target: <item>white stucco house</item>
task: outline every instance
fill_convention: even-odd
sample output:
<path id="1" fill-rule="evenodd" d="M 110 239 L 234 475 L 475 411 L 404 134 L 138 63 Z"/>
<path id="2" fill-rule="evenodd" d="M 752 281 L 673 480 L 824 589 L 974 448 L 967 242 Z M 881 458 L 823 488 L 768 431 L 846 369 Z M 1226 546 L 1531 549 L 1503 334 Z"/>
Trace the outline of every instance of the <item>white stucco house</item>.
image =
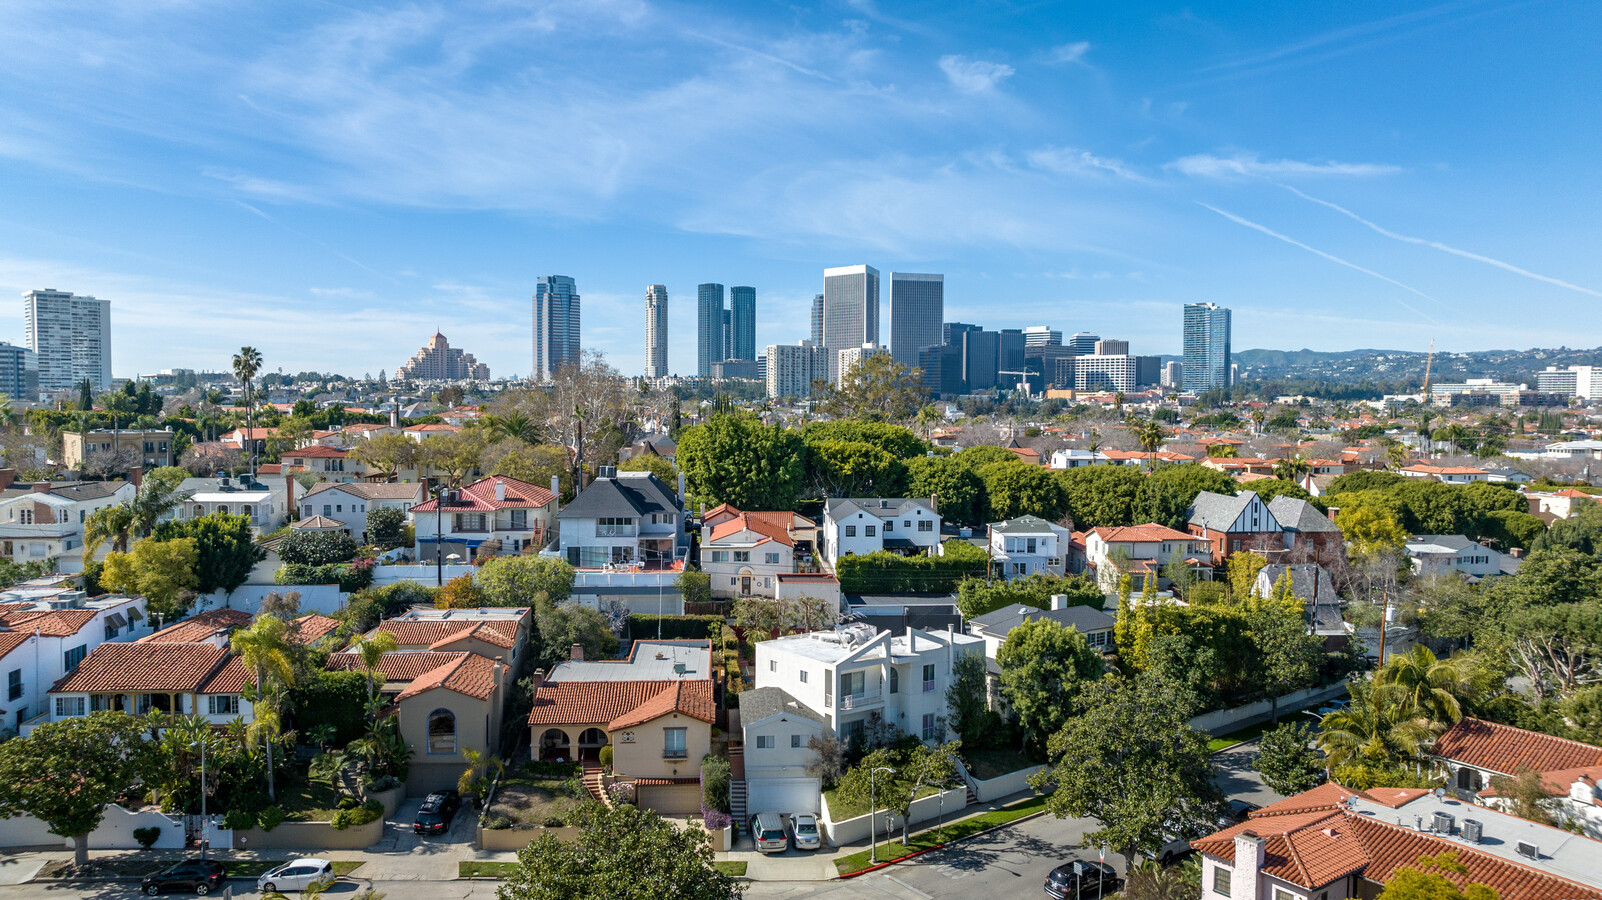
<path id="1" fill-rule="evenodd" d="M 916 498 L 833 498 L 826 502 L 823 525 L 819 536 L 820 552 L 825 562 L 832 567 L 841 556 L 866 554 L 884 550 L 909 555 L 928 555 L 940 544 L 941 518 L 928 499 Z"/>
<path id="2" fill-rule="evenodd" d="M 767 686 L 740 694 L 740 708 L 745 776 L 745 809 L 735 809 L 736 814 L 761 812 L 798 813 L 819 813 L 820 779 L 806 770 L 817 754 L 809 746 L 812 740 L 827 734 L 828 727 L 823 716 L 780 688 Z"/>
<path id="3" fill-rule="evenodd" d="M 988 529 L 990 552 L 1004 578 L 1010 580 L 1036 574 L 1061 576 L 1067 573 L 1068 551 L 1072 536 L 1071 530 L 1031 515 L 1016 518 L 991 524 Z"/>

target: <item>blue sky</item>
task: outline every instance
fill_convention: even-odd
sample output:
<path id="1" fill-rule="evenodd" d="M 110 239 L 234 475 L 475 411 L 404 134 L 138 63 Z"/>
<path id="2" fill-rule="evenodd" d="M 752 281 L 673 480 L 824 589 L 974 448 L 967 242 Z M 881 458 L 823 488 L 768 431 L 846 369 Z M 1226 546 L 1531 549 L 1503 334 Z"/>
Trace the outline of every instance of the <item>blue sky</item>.
<path id="1" fill-rule="evenodd" d="M 1177 352 L 1181 303 L 1212 300 L 1234 308 L 1235 347 L 1472 349 L 1602 344 L 1602 192 L 1598 7 L 1588 0 L 1441 3 L 902 3 L 856 0 L 804 6 L 758 1 L 702 5 L 634 0 L 402 3 L 7 0 L 0 20 L 0 291 L 53 287 L 111 299 L 117 375 L 171 366 L 220 367 L 245 342 L 262 349 L 269 369 L 370 372 L 397 367 L 437 328 L 503 376 L 530 371 L 530 293 L 539 274 L 573 275 L 584 298 L 584 341 L 632 375 L 643 367 L 643 290 L 651 282 L 670 286 L 670 368 L 694 372 L 694 285 L 705 280 L 758 287 L 758 344 L 800 340 L 826 265 L 946 273 L 947 318 L 1005 328 L 1036 324 L 1130 339 L 1137 352 Z M 20 299 L 0 321 L 0 340 L 22 340 Z"/>

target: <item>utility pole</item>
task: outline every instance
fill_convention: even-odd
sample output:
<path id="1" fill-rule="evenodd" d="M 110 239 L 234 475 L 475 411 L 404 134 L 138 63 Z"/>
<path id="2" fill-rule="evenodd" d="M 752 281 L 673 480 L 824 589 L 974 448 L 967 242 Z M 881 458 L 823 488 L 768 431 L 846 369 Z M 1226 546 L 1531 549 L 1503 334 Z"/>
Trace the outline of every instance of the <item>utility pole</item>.
<path id="1" fill-rule="evenodd" d="M 436 569 L 437 587 L 443 587 L 442 567 L 443 563 L 443 547 L 442 510 L 447 494 L 446 490 L 443 485 L 435 485 L 434 492 L 436 507 Z"/>

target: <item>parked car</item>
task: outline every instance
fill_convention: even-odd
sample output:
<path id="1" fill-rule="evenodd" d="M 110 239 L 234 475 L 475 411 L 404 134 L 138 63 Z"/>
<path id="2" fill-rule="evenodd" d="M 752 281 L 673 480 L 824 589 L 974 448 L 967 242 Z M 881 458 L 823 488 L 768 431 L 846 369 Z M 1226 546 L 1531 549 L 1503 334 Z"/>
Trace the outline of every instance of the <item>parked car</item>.
<path id="1" fill-rule="evenodd" d="M 817 816 L 810 813 L 796 813 L 791 815 L 791 822 L 795 845 L 797 849 L 806 850 L 816 850 L 822 846 L 821 834 L 818 825 Z"/>
<path id="2" fill-rule="evenodd" d="M 1120 890 L 1121 882 L 1112 866 L 1103 862 L 1091 860 L 1074 860 L 1054 868 L 1048 875 L 1044 886 L 1045 894 L 1055 900 L 1093 900 L 1098 897 L 1109 897 Z"/>
<path id="3" fill-rule="evenodd" d="M 215 860 L 188 859 L 169 866 L 144 878 L 141 882 L 141 892 L 152 896 L 169 891 L 191 891 L 199 895 L 205 895 L 221 889 L 225 880 L 223 863 Z"/>
<path id="4" fill-rule="evenodd" d="M 331 862 L 318 858 L 298 859 L 282 865 L 260 876 L 257 883 L 258 892 L 281 892 L 289 890 L 302 891 L 313 885 L 327 885 L 332 883 L 335 879 Z"/>
<path id="5" fill-rule="evenodd" d="M 1244 821 L 1249 818 L 1250 814 L 1260 809 L 1260 806 L 1241 800 L 1230 800 L 1225 804 L 1224 811 L 1218 822 L 1220 829 Z"/>
<path id="6" fill-rule="evenodd" d="M 781 853 L 788 849 L 789 844 L 783 820 L 778 813 L 767 812 L 755 814 L 751 817 L 750 828 L 756 847 L 761 853 Z"/>
<path id="7" fill-rule="evenodd" d="M 414 833 L 421 835 L 430 834 L 440 834 L 448 831 L 454 818 L 461 805 L 460 795 L 454 790 L 443 790 L 430 793 L 424 799 L 414 820 Z"/>

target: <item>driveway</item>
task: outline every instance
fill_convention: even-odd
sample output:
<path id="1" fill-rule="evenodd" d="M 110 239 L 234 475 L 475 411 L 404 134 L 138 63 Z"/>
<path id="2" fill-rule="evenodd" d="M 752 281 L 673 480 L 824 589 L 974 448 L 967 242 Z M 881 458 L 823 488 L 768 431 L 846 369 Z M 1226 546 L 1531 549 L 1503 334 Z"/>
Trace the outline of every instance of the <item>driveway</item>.
<path id="1" fill-rule="evenodd" d="M 407 881 L 444 881 L 457 877 L 459 861 L 473 857 L 477 814 L 465 808 L 456 816 L 449 831 L 442 835 L 418 836 L 412 828 L 423 798 L 407 798 L 400 803 L 394 816 L 387 820 L 380 841 L 364 851 L 344 853 L 331 852 L 326 855 L 331 859 L 364 859 L 368 862 L 357 874 L 372 879 Z"/>

